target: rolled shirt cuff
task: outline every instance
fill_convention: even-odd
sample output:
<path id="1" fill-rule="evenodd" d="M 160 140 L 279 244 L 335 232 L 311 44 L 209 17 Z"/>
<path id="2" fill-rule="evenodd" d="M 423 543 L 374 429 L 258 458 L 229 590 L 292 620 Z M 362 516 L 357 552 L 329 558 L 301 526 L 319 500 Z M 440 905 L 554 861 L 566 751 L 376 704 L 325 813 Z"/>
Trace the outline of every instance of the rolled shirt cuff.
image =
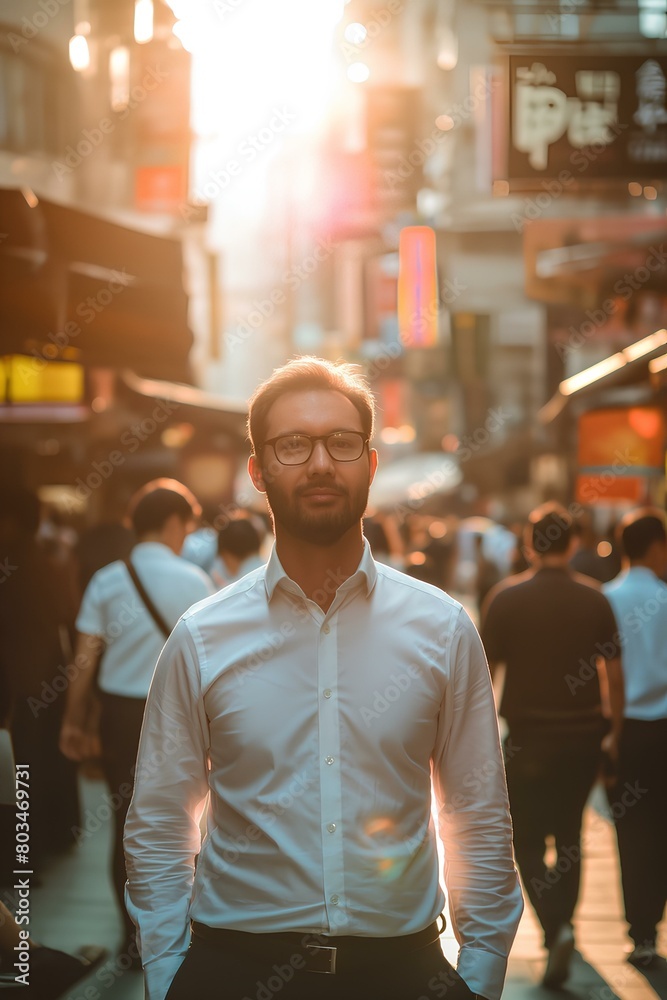
<path id="1" fill-rule="evenodd" d="M 165 1000 L 171 984 L 184 960 L 185 954 L 175 956 L 168 956 L 150 961 L 144 966 L 145 986 L 145 1000 Z"/>
<path id="2" fill-rule="evenodd" d="M 460 952 L 457 967 L 457 972 L 466 983 L 473 994 L 477 994 L 489 1000 L 500 1000 L 503 989 L 507 967 L 507 960 L 495 954 L 478 949 L 464 946 Z"/>

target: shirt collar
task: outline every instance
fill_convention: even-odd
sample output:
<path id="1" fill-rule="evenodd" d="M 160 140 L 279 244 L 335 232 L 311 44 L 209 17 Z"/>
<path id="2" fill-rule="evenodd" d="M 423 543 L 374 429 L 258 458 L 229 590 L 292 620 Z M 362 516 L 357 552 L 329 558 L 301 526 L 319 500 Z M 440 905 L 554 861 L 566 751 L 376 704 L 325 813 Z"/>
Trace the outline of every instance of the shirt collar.
<path id="1" fill-rule="evenodd" d="M 373 591 L 377 578 L 377 566 L 372 556 L 370 546 L 364 537 L 364 549 L 357 570 L 337 589 L 343 592 L 352 590 L 363 585 L 367 597 Z M 266 566 L 265 583 L 268 601 L 271 601 L 278 585 L 289 592 L 302 594 L 301 589 L 287 574 L 281 564 L 274 544 Z"/>
<path id="2" fill-rule="evenodd" d="M 647 567 L 637 565 L 633 566 L 631 565 L 620 572 L 618 579 L 622 577 L 628 578 L 629 577 L 642 577 L 653 580 L 661 580 L 652 570 Z"/>
<path id="3" fill-rule="evenodd" d="M 152 541 L 147 541 L 143 542 L 137 542 L 133 547 L 132 552 L 137 553 L 141 552 L 146 553 L 154 553 L 167 554 L 173 557 L 175 554 L 171 548 L 163 543 Z"/>

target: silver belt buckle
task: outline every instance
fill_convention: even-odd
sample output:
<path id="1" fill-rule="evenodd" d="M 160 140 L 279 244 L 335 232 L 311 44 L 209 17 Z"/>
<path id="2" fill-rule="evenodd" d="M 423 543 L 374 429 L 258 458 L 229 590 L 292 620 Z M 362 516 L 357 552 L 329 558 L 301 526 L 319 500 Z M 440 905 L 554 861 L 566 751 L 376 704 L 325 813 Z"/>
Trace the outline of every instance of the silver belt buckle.
<path id="1" fill-rule="evenodd" d="M 323 974 L 336 974 L 336 956 L 337 948 L 330 946 L 308 946 L 309 960 L 308 971 Z M 313 967 L 313 958 L 318 967 Z"/>

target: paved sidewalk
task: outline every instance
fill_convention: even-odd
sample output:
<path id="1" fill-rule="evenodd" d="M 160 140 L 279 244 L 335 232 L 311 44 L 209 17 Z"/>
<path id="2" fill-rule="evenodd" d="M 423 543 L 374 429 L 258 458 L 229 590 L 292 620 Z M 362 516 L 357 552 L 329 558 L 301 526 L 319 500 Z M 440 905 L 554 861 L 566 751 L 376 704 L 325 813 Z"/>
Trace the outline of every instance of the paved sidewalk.
<path id="1" fill-rule="evenodd" d="M 619 868 L 613 824 L 601 815 L 595 806 L 604 811 L 605 799 L 601 789 L 595 789 L 586 814 L 582 841 L 584 858 L 582 887 L 575 917 L 576 950 L 570 978 L 561 990 L 546 990 L 539 985 L 547 957 L 542 945 L 541 929 L 528 903 L 510 958 L 508 978 L 504 996 L 507 1000 L 550 1000 L 578 998 L 585 1000 L 655 1000 L 656 996 L 667 1000 L 667 964 L 641 973 L 626 962 L 625 957 L 629 945 L 623 911 Z M 661 954 L 667 954 L 667 921 L 661 924 L 658 945 Z"/>
<path id="2" fill-rule="evenodd" d="M 589 805 L 584 830 L 584 882 L 575 924 L 577 947 L 571 976 L 563 990 L 546 990 L 539 986 L 545 959 L 538 926 L 530 908 L 526 909 L 510 960 L 504 1000 L 630 1000 L 667 1000 L 667 966 L 641 974 L 625 962 L 624 955 L 629 943 L 625 933 L 613 826 Z M 89 833 L 74 852 L 42 871 L 42 885 L 32 889 L 31 905 L 32 917 L 31 929 L 35 938 L 52 947 L 72 951 L 86 943 L 104 944 L 117 950 L 123 934 L 106 872 L 110 845 L 110 823 L 103 799 L 104 785 L 99 781 L 82 781 L 82 809 Z M 124 971 L 125 959 L 121 956 L 109 960 L 106 965 L 68 996 L 73 1000 L 143 1000 L 142 974 Z M 457 945 L 449 928 L 443 938 L 443 949 L 451 962 L 456 961 Z M 662 954 L 667 954 L 667 924 L 663 922 L 658 945 Z M 592 802 L 604 803 L 602 796 L 594 795 Z"/>

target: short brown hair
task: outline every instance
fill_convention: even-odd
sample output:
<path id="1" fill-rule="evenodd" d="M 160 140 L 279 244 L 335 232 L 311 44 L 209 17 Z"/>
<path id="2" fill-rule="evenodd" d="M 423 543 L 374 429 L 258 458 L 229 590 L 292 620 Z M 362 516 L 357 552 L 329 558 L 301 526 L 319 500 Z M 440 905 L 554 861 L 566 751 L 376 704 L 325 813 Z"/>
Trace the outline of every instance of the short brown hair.
<path id="1" fill-rule="evenodd" d="M 651 545 L 656 541 L 664 543 L 667 538 L 667 532 L 665 524 L 665 515 L 660 509 L 648 507 L 631 510 L 623 517 L 616 529 L 616 536 L 622 547 L 623 553 L 631 560 L 643 559 Z"/>
<path id="2" fill-rule="evenodd" d="M 574 533 L 572 514 L 561 505 L 555 502 L 548 502 L 536 508 L 530 513 L 526 530 L 526 541 L 535 552 L 540 555 L 561 554 L 567 551 Z"/>
<path id="3" fill-rule="evenodd" d="M 291 360 L 275 370 L 270 377 L 261 383 L 249 400 L 248 435 L 254 454 L 258 452 L 264 440 L 269 411 L 275 402 L 286 393 L 319 389 L 339 392 L 351 401 L 360 414 L 363 432 L 369 439 L 373 435 L 375 406 L 373 395 L 365 378 L 355 365 L 341 361 L 333 362 L 311 356 L 303 356 Z"/>
<path id="4" fill-rule="evenodd" d="M 194 494 L 180 482 L 167 478 L 161 478 L 147 483 L 132 496 L 129 503 L 126 518 L 139 538 L 146 533 L 161 530 L 169 517 L 175 513 L 184 524 L 201 516 L 201 508 Z"/>

